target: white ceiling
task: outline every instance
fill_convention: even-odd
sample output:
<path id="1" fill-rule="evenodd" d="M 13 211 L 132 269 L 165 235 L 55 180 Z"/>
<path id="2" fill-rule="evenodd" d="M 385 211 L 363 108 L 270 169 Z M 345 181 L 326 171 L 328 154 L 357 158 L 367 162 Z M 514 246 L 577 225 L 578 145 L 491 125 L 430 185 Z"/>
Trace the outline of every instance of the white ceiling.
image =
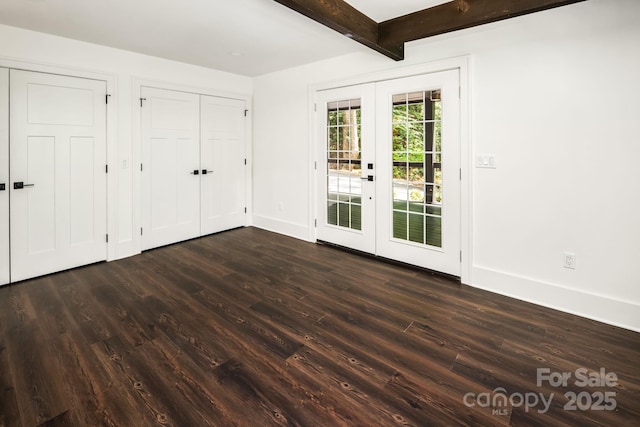
<path id="1" fill-rule="evenodd" d="M 417 11 L 425 9 L 452 1 L 450 0 L 345 0 L 345 1 L 377 22 L 380 22 L 401 16 Z"/>
<path id="2" fill-rule="evenodd" d="M 254 76 L 367 49 L 359 44 L 271 0 L 5 0 L 0 2 L 0 24 L 8 25 L 94 43 L 249 76 Z M 440 0 L 347 0 L 354 6 L 378 22 L 445 2 Z"/>

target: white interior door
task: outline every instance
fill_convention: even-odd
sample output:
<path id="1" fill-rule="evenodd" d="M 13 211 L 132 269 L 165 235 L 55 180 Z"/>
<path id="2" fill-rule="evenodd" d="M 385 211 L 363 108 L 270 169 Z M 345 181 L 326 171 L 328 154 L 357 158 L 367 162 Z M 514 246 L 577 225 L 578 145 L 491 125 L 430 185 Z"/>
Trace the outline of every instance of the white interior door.
<path id="1" fill-rule="evenodd" d="M 197 94 L 144 87 L 140 91 L 143 99 L 141 121 L 143 170 L 142 175 L 142 249 L 144 250 L 197 237 L 200 235 L 200 206 L 199 99 Z"/>
<path id="2" fill-rule="evenodd" d="M 245 111 L 246 101 L 201 95 L 201 234 L 205 235 L 246 225 L 246 194 Z"/>
<path id="3" fill-rule="evenodd" d="M 9 233 L 9 192 L 8 188 L 9 178 L 9 70 L 5 68 L 0 68 L 0 286 L 9 283 L 10 279 Z"/>
<path id="4" fill-rule="evenodd" d="M 461 207 L 460 156 L 460 120 L 459 75 L 457 70 L 447 71 L 382 82 L 377 85 L 377 159 L 378 163 L 376 244 L 379 255 L 460 277 L 460 211 Z"/>
<path id="5" fill-rule="evenodd" d="M 11 281 L 17 281 L 107 259 L 106 234 L 107 230 L 106 125 L 106 82 L 86 79 L 15 70 L 10 70 L 10 127 L 11 203 L 10 207 L 11 255 Z"/>
<path id="6" fill-rule="evenodd" d="M 374 198 L 376 182 L 375 171 L 375 88 L 374 84 L 368 84 L 318 92 L 316 99 L 316 111 L 318 115 L 317 139 L 318 154 L 317 211 L 317 239 L 369 253 L 375 253 L 375 202 Z"/>

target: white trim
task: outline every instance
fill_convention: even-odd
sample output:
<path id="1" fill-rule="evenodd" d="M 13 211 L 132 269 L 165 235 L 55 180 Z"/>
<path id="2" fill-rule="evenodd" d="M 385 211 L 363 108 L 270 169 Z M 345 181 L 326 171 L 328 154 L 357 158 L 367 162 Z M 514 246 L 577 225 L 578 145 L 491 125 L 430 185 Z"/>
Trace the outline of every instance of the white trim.
<path id="1" fill-rule="evenodd" d="M 10 229 L 9 194 L 10 190 L 9 171 L 9 108 L 9 68 L 0 67 L 0 180 L 5 186 L 5 190 L 0 192 L 0 287 L 10 283 Z"/>
<path id="2" fill-rule="evenodd" d="M 592 293 L 506 272 L 479 266 L 473 266 L 473 274 L 474 280 L 473 287 L 531 303 L 552 309 L 638 332 L 640 332 L 640 304 L 613 298 L 609 296 Z"/>
<path id="3" fill-rule="evenodd" d="M 117 215 L 118 209 L 118 146 L 117 135 L 118 129 L 117 122 L 118 118 L 116 106 L 118 91 L 116 74 L 75 67 L 69 67 L 21 60 L 13 58 L 6 58 L 0 57 L 0 67 L 5 67 L 11 69 L 28 71 L 103 81 L 106 83 L 106 93 L 111 94 L 107 108 L 106 133 L 107 155 L 107 161 L 110 167 L 109 173 L 107 177 L 107 232 L 110 236 L 107 245 L 107 261 L 111 261 L 119 258 L 118 243 L 118 219 Z"/>
<path id="4" fill-rule="evenodd" d="M 471 86 L 472 64 L 470 57 L 461 59 L 465 63 L 459 67 L 460 89 L 460 167 L 462 172 L 461 183 L 461 225 L 460 234 L 461 238 L 460 247 L 462 253 L 461 272 L 461 282 L 465 284 L 473 283 L 472 267 L 473 263 L 473 174 L 473 150 L 471 114 L 471 101 L 472 90 Z"/>
<path id="5" fill-rule="evenodd" d="M 245 170 L 247 212 L 245 222 L 245 226 L 249 225 L 253 206 L 252 199 L 252 127 L 252 114 L 253 98 L 251 94 L 229 92 L 215 89 L 157 80 L 152 80 L 134 76 L 132 82 L 131 100 L 132 104 L 132 125 L 131 164 L 133 168 L 132 217 L 132 241 L 125 241 L 118 244 L 128 246 L 132 251 L 129 255 L 141 253 L 141 236 L 139 231 L 142 223 L 141 213 L 142 185 L 140 166 L 142 159 L 140 99 L 142 87 L 146 87 L 190 93 L 245 101 L 246 108 L 248 112 L 245 124 L 245 154 L 247 158 L 247 166 Z"/>
<path id="6" fill-rule="evenodd" d="M 469 56 L 460 56 L 426 63 L 402 67 L 398 67 L 391 69 L 362 75 L 343 80 L 334 81 L 316 84 L 310 86 L 310 93 L 312 94 L 319 91 L 368 83 L 372 83 L 409 77 L 425 74 L 456 69 L 468 70 Z"/>
<path id="7" fill-rule="evenodd" d="M 298 224 L 260 215 L 254 215 L 252 225 L 258 228 L 306 241 L 312 242 L 316 241 L 308 238 L 308 226 L 303 224 Z"/>
<path id="8" fill-rule="evenodd" d="M 309 139 L 310 143 L 309 152 L 309 192 L 310 196 L 308 241 L 317 241 L 317 235 L 314 221 L 317 210 L 317 185 L 318 175 L 314 167 L 315 161 L 319 162 L 316 155 L 319 151 L 315 130 L 318 124 L 315 108 L 317 92 L 331 89 L 403 78 L 455 69 L 459 70 L 460 86 L 460 163 L 462 171 L 461 192 L 461 239 L 460 246 L 463 254 L 461 266 L 461 282 L 467 284 L 472 283 L 472 197 L 472 177 L 470 116 L 470 60 L 468 56 L 461 56 L 432 62 L 387 70 L 336 81 L 310 85 L 308 90 L 309 120 Z"/>
<path id="9" fill-rule="evenodd" d="M 304 240 L 315 242 L 317 239 L 317 231 L 315 227 L 317 209 L 318 187 L 318 177 L 317 168 L 321 160 L 317 158 L 318 148 L 318 142 L 316 137 L 318 126 L 317 98 L 316 96 L 317 92 L 312 85 L 308 93 L 309 115 L 308 122 L 308 165 L 309 174 L 307 195 L 308 193 L 308 223 L 306 236 Z"/>
<path id="10" fill-rule="evenodd" d="M 252 99 L 252 94 L 231 92 L 210 88 L 159 80 L 146 79 L 142 77 L 134 76 L 132 79 L 133 94 L 139 94 L 138 88 L 142 86 L 160 89 L 185 92 L 201 95 L 205 95 L 223 98 L 235 99 L 248 101 Z"/>

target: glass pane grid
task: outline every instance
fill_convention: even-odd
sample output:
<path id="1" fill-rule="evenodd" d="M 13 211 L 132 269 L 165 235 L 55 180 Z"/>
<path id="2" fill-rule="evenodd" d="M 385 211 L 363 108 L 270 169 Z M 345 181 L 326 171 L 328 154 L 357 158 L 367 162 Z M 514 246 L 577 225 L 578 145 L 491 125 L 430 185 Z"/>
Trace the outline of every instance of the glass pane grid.
<path id="1" fill-rule="evenodd" d="M 442 112 L 440 90 L 427 91 L 399 94 L 392 96 L 392 120 L 393 230 L 393 237 L 419 244 L 441 247 L 442 232 L 441 227 L 442 203 L 442 148 L 441 125 Z"/>
<path id="2" fill-rule="evenodd" d="M 326 145 L 327 167 L 327 224 L 361 231 L 361 204 L 362 194 L 360 177 L 361 173 L 361 103 L 359 99 L 353 99 L 327 103 L 327 138 Z"/>

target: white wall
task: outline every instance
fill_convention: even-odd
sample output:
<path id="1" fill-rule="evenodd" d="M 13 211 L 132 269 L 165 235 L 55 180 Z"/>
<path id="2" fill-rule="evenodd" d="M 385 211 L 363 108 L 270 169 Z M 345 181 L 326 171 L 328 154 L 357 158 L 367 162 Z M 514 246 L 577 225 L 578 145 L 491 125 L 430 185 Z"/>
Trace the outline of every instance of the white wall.
<path id="1" fill-rule="evenodd" d="M 638 125 L 640 118 L 640 2 L 633 0 L 588 0 L 590 1 L 409 44 L 405 62 L 396 64 L 376 54 L 355 54 L 259 77 L 254 80 L 254 225 L 302 238 L 312 240 L 310 179 L 309 86 L 396 68 L 399 74 L 404 66 L 468 54 L 471 60 L 471 144 L 474 153 L 496 154 L 498 165 L 496 170 L 472 169 L 472 232 L 471 285 L 640 331 L 640 269 L 634 264 L 640 260 L 640 136 Z M 577 254 L 577 270 L 562 268 L 562 252 L 569 251 Z"/>
<path id="2" fill-rule="evenodd" d="M 118 244 L 114 252 L 115 258 L 132 255 L 140 250 L 136 242 L 140 225 L 134 215 L 134 203 L 139 203 L 134 197 L 134 174 L 138 169 L 132 166 L 137 156 L 132 127 L 134 113 L 138 114 L 133 97 L 138 96 L 132 93 L 134 80 L 154 81 L 177 85 L 243 95 L 250 95 L 252 91 L 252 82 L 250 78 L 135 53 L 6 26 L 0 25 L 0 62 L 25 64 L 27 69 L 33 67 L 37 70 L 41 65 L 68 68 L 71 75 L 74 69 L 105 73 L 113 76 L 117 86 L 111 98 L 116 104 L 117 133 L 116 137 L 118 165 L 110 170 L 118 170 L 116 230 L 110 230 L 110 235 L 115 237 Z M 123 161 L 128 162 L 128 168 L 123 168 Z"/>

